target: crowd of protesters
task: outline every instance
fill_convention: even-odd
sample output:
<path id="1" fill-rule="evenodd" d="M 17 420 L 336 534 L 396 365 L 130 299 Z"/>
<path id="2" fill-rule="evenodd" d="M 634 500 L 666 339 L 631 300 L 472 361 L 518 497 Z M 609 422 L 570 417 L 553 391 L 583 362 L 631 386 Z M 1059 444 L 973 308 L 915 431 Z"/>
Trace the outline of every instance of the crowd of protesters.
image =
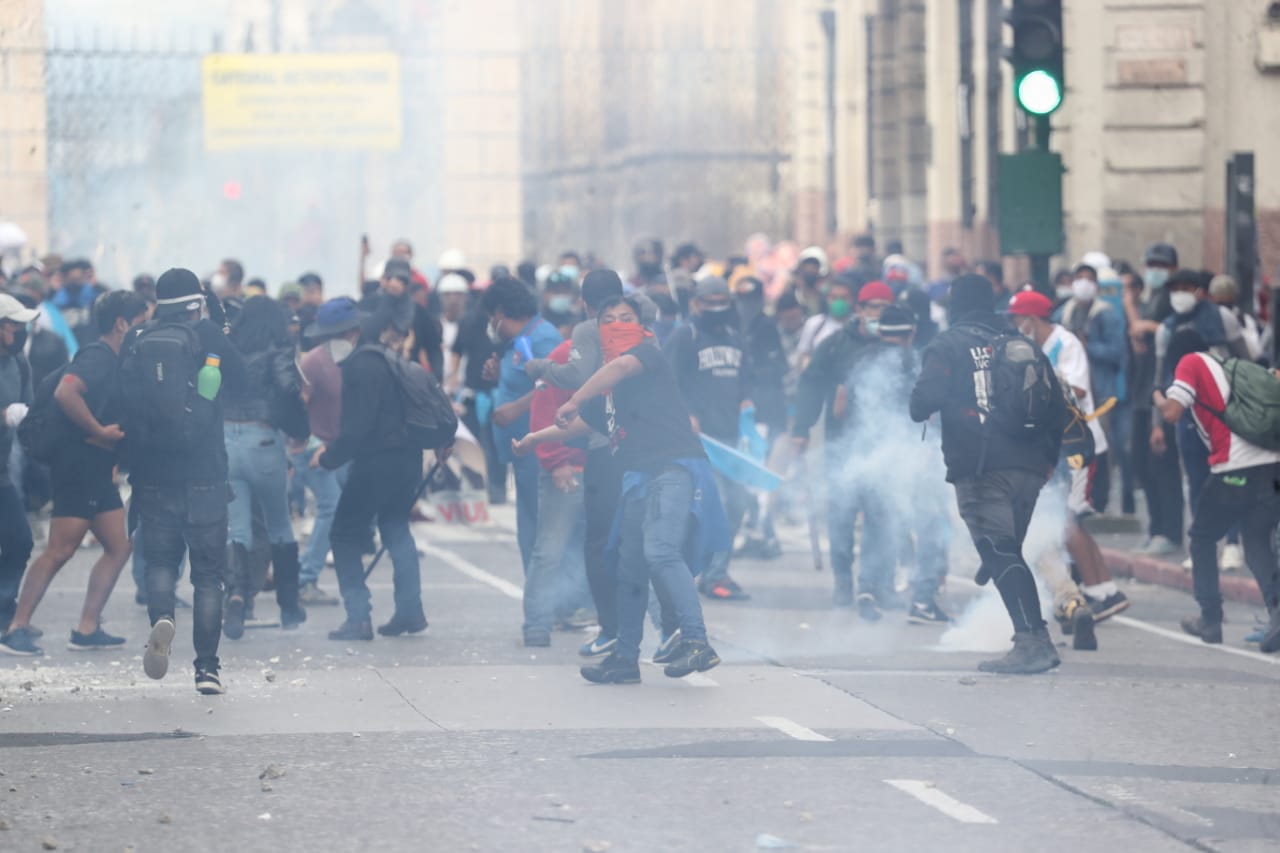
<path id="1" fill-rule="evenodd" d="M 0 314 L 0 652 L 42 655 L 34 614 L 54 577 L 90 533 L 101 547 L 68 648 L 87 651 L 125 643 L 102 628 L 101 612 L 132 553 L 137 602 L 149 610 L 146 674 L 163 678 L 180 611 L 190 608 L 198 691 L 221 694 L 219 639 L 241 640 L 248 624 L 297 629 L 310 607 L 343 605 L 346 617 L 328 636 L 340 642 L 375 638 L 365 561 L 379 543 L 392 562 L 395 610 L 375 632 L 388 638 L 427 629 L 411 520 L 424 489 L 424 450 L 445 462 L 457 433 L 483 448 L 483 470 L 464 469 L 494 504 L 513 502 L 524 581 L 523 644 L 545 648 L 556 630 L 600 629 L 580 650 L 588 681 L 635 683 L 646 612 L 661 634 L 654 661 L 678 678 L 720 663 L 708 640 L 702 604 L 751 598 L 731 574 L 734 558 L 773 559 L 783 554 L 776 528 L 788 520 L 826 518 L 834 604 L 874 623 L 901 609 L 912 623 L 948 624 L 942 600 L 955 507 L 982 558 L 978 582 L 994 581 L 1016 630 L 1013 651 L 982 666 L 994 672 L 1040 672 L 1059 663 L 1040 613 L 1037 575 L 1053 593 L 1055 616 L 1078 650 L 1097 648 L 1095 625 L 1128 607 L 1084 521 L 1109 509 L 1145 517 L 1148 556 L 1189 555 L 1199 613 L 1182 627 L 1210 644 L 1223 641 L 1219 572 L 1249 567 L 1261 589 L 1271 618 L 1249 638 L 1267 652 L 1280 650 L 1280 593 L 1274 532 L 1280 519 L 1280 443 L 1239 421 L 1242 400 L 1273 392 L 1266 304 L 1244 305 L 1230 277 L 1181 268 L 1174 246 L 1150 245 L 1136 266 L 1092 252 L 1049 284 L 1006 286 L 999 261 L 969 262 L 954 248 L 941 255 L 942 277 L 931 281 L 900 249 L 862 234 L 832 261 L 820 246 L 798 251 L 755 234 L 739 256 L 711 261 L 691 242 L 667 255 L 660 240 L 641 240 L 622 274 L 572 250 L 549 265 L 472 271 L 461 251 L 446 251 L 430 277 L 415 267 L 412 244 L 402 239 L 369 275 L 370 245 L 362 243 L 358 299 L 328 298 L 316 272 L 274 289 L 229 258 L 204 279 L 181 267 L 116 290 L 100 284 L 89 261 L 47 258 L 4 281 Z M 33 561 L 32 519 L 51 504 L 46 544 Z M 258 617 L 255 596 L 274 588 L 279 619 Z M 315 509 L 304 543 L 295 530 L 309 493 Z M 1023 553 L 1031 527 L 1049 531 L 1037 553 Z M 331 553 L 339 596 L 319 586 Z M 926 423 L 923 441 L 903 445 L 912 419 Z M 194 589 L 189 605 L 178 592 L 184 566 Z"/>

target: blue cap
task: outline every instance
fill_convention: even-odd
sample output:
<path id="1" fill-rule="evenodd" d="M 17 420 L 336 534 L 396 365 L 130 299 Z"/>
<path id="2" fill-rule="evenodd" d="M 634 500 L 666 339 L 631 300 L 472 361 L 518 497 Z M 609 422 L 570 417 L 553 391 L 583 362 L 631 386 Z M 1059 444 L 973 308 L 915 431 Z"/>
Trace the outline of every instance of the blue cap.
<path id="1" fill-rule="evenodd" d="M 308 338 L 325 338 L 334 336 L 360 327 L 367 315 L 359 310 L 356 302 L 349 297 L 339 297 L 327 301 L 318 308 L 315 321 L 306 329 L 305 334 Z"/>

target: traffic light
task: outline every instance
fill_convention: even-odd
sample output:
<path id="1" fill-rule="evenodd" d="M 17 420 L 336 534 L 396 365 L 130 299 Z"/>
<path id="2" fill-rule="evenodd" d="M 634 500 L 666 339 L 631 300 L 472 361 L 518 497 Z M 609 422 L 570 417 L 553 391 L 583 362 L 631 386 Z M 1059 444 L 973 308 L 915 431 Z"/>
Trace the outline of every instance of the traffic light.
<path id="1" fill-rule="evenodd" d="M 1064 91 L 1064 77 L 1062 11 L 1062 0 L 1012 0 L 1012 4 L 1005 14 L 1005 20 L 1012 30 L 1012 45 L 1005 53 L 1014 70 L 1014 92 L 1017 103 L 1024 111 L 1037 116 L 1046 116 L 1057 110 L 1062 103 Z"/>

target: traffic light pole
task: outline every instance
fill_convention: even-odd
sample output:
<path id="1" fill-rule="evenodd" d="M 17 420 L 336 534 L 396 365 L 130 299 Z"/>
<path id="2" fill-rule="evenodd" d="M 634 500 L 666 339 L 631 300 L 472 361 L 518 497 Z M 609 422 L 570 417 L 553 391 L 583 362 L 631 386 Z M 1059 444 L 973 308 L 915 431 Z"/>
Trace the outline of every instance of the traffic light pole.
<path id="1" fill-rule="evenodd" d="M 1031 279 L 1037 288 L 1053 298 L 1053 290 L 1050 275 L 1050 254 L 1034 253 L 1029 255 Z M 1051 132 L 1050 117 L 1046 115 L 1029 116 L 1034 124 L 1035 148 L 1046 152 L 1050 150 L 1050 136 Z"/>

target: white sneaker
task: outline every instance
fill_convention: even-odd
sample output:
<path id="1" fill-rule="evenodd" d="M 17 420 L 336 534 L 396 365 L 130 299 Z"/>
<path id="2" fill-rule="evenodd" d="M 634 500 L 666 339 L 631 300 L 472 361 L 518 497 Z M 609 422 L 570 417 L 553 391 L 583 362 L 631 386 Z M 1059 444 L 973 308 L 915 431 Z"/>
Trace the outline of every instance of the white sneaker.
<path id="1" fill-rule="evenodd" d="M 1240 545 L 1226 544 L 1223 549 L 1219 560 L 1220 570 L 1223 572 L 1238 571 L 1244 568 L 1245 564 L 1243 551 Z"/>
<path id="2" fill-rule="evenodd" d="M 143 661 L 145 673 L 152 679 L 161 679 L 167 674 L 171 644 L 176 631 L 175 621 L 167 617 L 161 617 L 152 628 Z"/>

